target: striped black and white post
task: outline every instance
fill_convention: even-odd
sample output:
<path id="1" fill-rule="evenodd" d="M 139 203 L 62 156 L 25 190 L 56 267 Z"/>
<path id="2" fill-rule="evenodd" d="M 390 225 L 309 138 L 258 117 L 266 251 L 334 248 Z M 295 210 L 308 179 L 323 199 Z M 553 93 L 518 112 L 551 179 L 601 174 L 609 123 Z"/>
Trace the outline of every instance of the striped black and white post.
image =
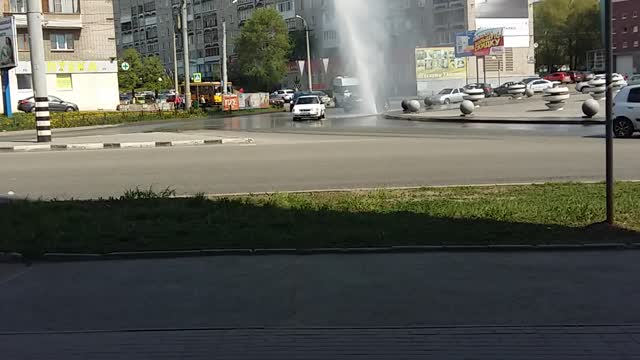
<path id="1" fill-rule="evenodd" d="M 51 128 L 47 87 L 46 74 L 46 69 L 44 49 L 44 43 L 42 27 L 42 17 L 43 19 L 41 0 L 27 0 L 27 21 L 30 45 L 30 55 L 31 61 L 32 79 L 35 98 L 35 108 L 37 139 L 38 142 L 51 142 Z"/>
<path id="2" fill-rule="evenodd" d="M 40 142 L 51 142 L 51 131 L 50 116 L 48 98 L 46 97 L 35 97 L 35 113 L 36 119 L 37 141 Z"/>

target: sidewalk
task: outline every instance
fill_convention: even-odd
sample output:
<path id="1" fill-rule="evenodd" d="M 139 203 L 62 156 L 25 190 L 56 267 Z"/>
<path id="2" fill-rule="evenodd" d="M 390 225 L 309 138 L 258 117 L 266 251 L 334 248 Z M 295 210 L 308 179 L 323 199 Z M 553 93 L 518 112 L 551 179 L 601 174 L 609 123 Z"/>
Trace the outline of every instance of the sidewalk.
<path id="1" fill-rule="evenodd" d="M 185 133 L 153 132 L 147 133 L 113 134 L 103 135 L 58 137 L 54 137 L 52 142 L 48 144 L 41 144 L 36 142 L 35 139 L 23 141 L 0 141 L 0 152 L 29 151 L 49 151 L 72 150 L 92 150 L 136 148 L 172 147 L 185 146 L 208 145 L 237 144 L 254 144 L 253 138 L 212 136 L 209 134 L 197 132 Z"/>

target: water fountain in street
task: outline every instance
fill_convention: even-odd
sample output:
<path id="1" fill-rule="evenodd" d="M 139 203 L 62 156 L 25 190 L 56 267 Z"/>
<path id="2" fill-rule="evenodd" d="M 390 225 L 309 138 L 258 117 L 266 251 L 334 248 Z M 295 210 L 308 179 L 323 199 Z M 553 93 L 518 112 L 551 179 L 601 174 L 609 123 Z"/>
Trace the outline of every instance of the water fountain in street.
<path id="1" fill-rule="evenodd" d="M 362 112 L 369 114 L 381 113 L 384 109 L 376 107 L 377 99 L 384 95 L 383 88 L 389 84 L 384 84 L 385 65 L 384 61 L 386 52 L 389 48 L 389 43 L 384 31 L 385 21 L 384 14 L 387 5 L 386 1 L 373 0 L 334 0 L 335 11 L 340 42 L 340 49 L 346 62 L 350 65 L 350 70 L 354 72 L 351 76 L 356 76 L 360 82 L 359 95 L 366 101 Z"/>

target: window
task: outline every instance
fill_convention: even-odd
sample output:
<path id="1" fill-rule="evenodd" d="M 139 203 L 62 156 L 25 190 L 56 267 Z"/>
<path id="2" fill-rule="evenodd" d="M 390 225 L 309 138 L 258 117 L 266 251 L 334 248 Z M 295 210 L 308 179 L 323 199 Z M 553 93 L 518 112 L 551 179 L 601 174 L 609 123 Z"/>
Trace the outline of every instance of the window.
<path id="1" fill-rule="evenodd" d="M 633 18 L 637 18 L 638 16 L 638 12 L 637 11 L 633 11 Z"/>
<path id="2" fill-rule="evenodd" d="M 51 43 L 51 50 L 74 50 L 74 35 L 71 33 L 54 33 L 50 35 Z"/>
<path id="3" fill-rule="evenodd" d="M 29 37 L 28 33 L 18 33 L 17 36 L 18 50 L 21 51 L 29 51 Z"/>
<path id="4" fill-rule="evenodd" d="M 624 41 L 622 47 L 624 48 L 628 48 L 628 42 L 626 41 Z"/>
<path id="5" fill-rule="evenodd" d="M 640 103 L 640 88 L 634 88 L 630 90 L 628 98 L 628 102 L 635 103 Z"/>
<path id="6" fill-rule="evenodd" d="M 10 12 L 15 13 L 26 13 L 26 0 L 11 0 L 10 3 Z"/>
<path id="7" fill-rule="evenodd" d="M 621 18 L 624 20 L 627 19 L 627 13 L 623 13 Z"/>
<path id="8" fill-rule="evenodd" d="M 48 10 L 51 13 L 64 13 L 69 14 L 80 13 L 79 4 L 79 0 L 48 0 L 49 7 Z"/>
<path id="9" fill-rule="evenodd" d="M 633 32 L 636 33 L 638 32 L 638 26 L 637 25 L 633 27 Z"/>
<path id="10" fill-rule="evenodd" d="M 56 89 L 59 90 L 73 90 L 71 74 L 56 74 Z"/>
<path id="11" fill-rule="evenodd" d="M 32 75 L 30 74 L 18 74 L 16 75 L 17 79 L 17 86 L 18 90 L 31 90 L 32 88 Z"/>

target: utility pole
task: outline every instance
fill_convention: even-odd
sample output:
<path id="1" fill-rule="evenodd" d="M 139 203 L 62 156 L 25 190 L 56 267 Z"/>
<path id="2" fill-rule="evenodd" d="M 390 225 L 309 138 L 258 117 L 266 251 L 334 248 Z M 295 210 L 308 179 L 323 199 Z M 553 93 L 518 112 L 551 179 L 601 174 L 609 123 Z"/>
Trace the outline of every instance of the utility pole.
<path id="1" fill-rule="evenodd" d="M 37 138 L 37 142 L 51 142 L 51 131 L 49 107 L 46 78 L 46 70 L 42 24 L 42 16 L 41 0 L 28 0 L 27 5 L 28 6 L 27 13 L 28 30 L 30 41 L 30 55 L 32 74 L 32 79 L 34 90 L 35 109 Z"/>
<path id="2" fill-rule="evenodd" d="M 183 60 L 184 66 L 185 88 L 185 109 L 190 111 L 191 105 L 191 95 L 190 84 L 191 86 L 190 77 L 189 55 L 188 32 L 188 21 L 187 2 L 186 0 L 182 0 L 181 9 L 181 25 L 183 44 Z"/>
<path id="3" fill-rule="evenodd" d="M 180 95 L 179 94 L 178 72 L 177 55 L 176 38 L 175 25 L 172 30 L 173 58 L 173 63 L 174 67 L 173 74 L 174 85 L 176 96 Z M 175 16 L 174 18 L 174 23 L 175 21 Z"/>
<path id="4" fill-rule="evenodd" d="M 308 87 L 310 92 L 313 91 L 312 76 L 312 66 L 311 62 L 310 43 L 309 35 L 310 31 L 307 21 L 301 16 L 300 15 L 296 15 L 296 17 L 301 19 L 305 28 L 306 36 L 306 41 L 307 59 L 308 81 Z"/>
<path id="5" fill-rule="evenodd" d="M 227 57 L 227 40 L 226 23 L 226 19 L 223 19 L 222 26 L 223 35 L 222 48 L 223 46 L 222 53 L 222 73 L 223 71 L 222 84 L 223 88 L 222 91 L 224 95 L 228 95 L 228 80 Z"/>
<path id="6" fill-rule="evenodd" d="M 607 223 L 612 225 L 615 223 L 614 202 L 614 183 L 613 154 L 614 150 L 613 145 L 613 90 L 612 86 L 613 60 L 612 18 L 612 0 L 604 0 L 604 25 L 606 62 L 606 82 L 607 86 L 606 97 L 606 211 Z"/>

